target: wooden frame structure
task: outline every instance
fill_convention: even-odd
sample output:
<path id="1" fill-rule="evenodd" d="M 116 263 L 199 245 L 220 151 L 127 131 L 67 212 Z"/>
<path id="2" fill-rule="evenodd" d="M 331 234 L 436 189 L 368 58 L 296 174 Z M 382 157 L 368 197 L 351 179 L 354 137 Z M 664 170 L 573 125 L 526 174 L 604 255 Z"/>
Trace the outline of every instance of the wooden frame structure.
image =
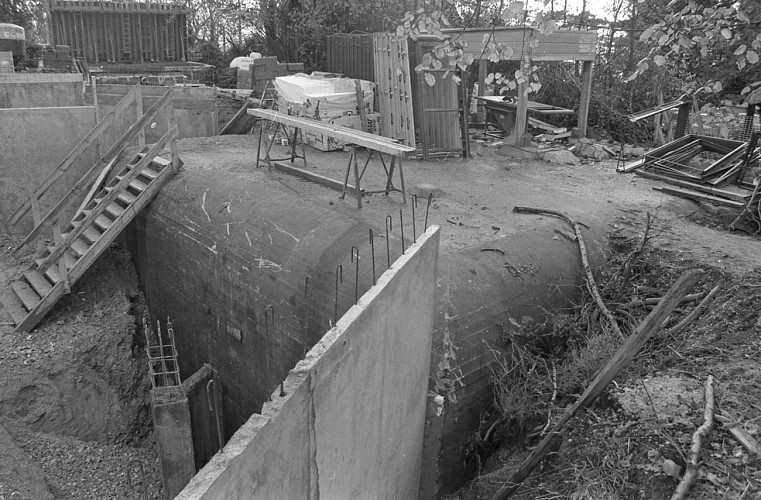
<path id="1" fill-rule="evenodd" d="M 134 1 L 88 0 L 47 0 L 50 37 L 53 44 L 71 46 L 72 57 L 81 58 L 90 64 L 102 63 L 186 61 L 187 37 L 186 22 L 188 10 L 179 3 L 156 1 L 138 2 Z"/>
<path id="2" fill-rule="evenodd" d="M 362 195 L 382 192 L 387 195 L 392 191 L 400 192 L 406 204 L 406 195 L 403 172 L 402 161 L 408 154 L 415 151 L 414 147 L 399 144 L 392 139 L 337 125 L 329 125 L 319 121 L 289 115 L 266 109 L 248 109 L 247 114 L 295 129 L 291 146 L 291 163 L 297 157 L 302 158 L 306 164 L 305 154 L 302 150 L 302 156 L 296 155 L 295 150 L 296 139 L 299 133 L 305 131 L 329 136 L 344 141 L 350 149 L 350 156 L 342 189 L 344 197 L 348 187 L 349 174 L 353 170 L 355 183 L 353 190 L 356 196 L 358 208 L 362 208 Z M 385 189 L 374 191 L 363 191 L 360 186 L 361 178 L 372 157 L 372 152 L 376 152 L 379 156 L 387 177 Z M 371 154 L 360 174 L 357 161 L 356 146 L 364 147 L 371 151 Z M 257 151 L 257 167 L 259 159 L 264 133 L 264 127 L 260 127 L 260 133 Z M 273 161 L 269 155 L 274 136 L 266 146 L 266 160 L 270 169 Z M 398 167 L 401 188 L 396 188 L 393 183 L 393 174 Z M 381 154 L 387 154 L 392 159 L 388 168 Z M 334 188 L 335 181 L 323 183 Z M 298 169 L 291 167 L 289 171 L 296 174 Z M 314 181 L 314 174 L 309 177 Z"/>
<path id="3" fill-rule="evenodd" d="M 596 31 L 561 29 L 549 34 L 543 34 L 534 28 L 512 27 L 501 28 L 483 28 L 449 29 L 443 31 L 455 41 L 463 44 L 465 53 L 472 54 L 475 59 L 479 61 L 479 96 L 484 94 L 488 60 L 485 56 L 483 40 L 488 36 L 491 42 L 512 49 L 511 55 L 506 60 L 521 61 L 525 55 L 532 62 L 575 61 L 582 62 L 581 91 L 577 127 L 574 134 L 578 137 L 586 137 L 593 68 L 597 39 Z M 526 82 L 518 85 L 518 104 L 516 108 L 515 146 L 524 146 L 530 138 L 526 135 L 528 104 Z M 532 48 L 532 40 L 538 40 L 536 47 Z"/>

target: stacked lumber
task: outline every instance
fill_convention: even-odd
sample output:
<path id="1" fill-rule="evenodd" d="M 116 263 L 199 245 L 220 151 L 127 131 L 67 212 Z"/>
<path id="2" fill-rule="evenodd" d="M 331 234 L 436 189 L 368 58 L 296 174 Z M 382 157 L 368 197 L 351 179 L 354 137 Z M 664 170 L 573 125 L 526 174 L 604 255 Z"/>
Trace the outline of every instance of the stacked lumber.
<path id="1" fill-rule="evenodd" d="M 529 126 L 534 129 L 540 131 L 540 134 L 534 136 L 534 140 L 549 142 L 567 138 L 571 136 L 571 132 L 565 127 L 558 127 L 540 120 L 529 116 L 528 121 Z"/>

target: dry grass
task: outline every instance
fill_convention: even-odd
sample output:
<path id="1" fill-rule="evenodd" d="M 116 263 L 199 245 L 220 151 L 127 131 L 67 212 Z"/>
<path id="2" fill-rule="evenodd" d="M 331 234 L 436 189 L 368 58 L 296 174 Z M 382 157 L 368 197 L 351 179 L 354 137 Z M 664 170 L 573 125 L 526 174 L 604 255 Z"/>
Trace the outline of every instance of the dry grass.
<path id="1" fill-rule="evenodd" d="M 574 398 L 623 341 L 602 325 L 594 303 L 587 295 L 571 314 L 554 315 L 551 324 L 542 325 L 528 324 L 503 338 L 506 356 L 500 360 L 494 375 L 496 403 L 503 422 L 523 434 L 508 440 L 490 459 L 483 474 L 459 493 L 459 498 L 489 498 L 509 478 L 541 434 Z M 689 448 L 690 436 L 702 419 L 702 408 L 694 404 L 687 419 L 669 423 L 655 417 L 656 411 L 636 417 L 624 414 L 613 394 L 601 396 L 594 406 L 576 417 L 567 427 L 560 451 L 550 455 L 513 497 L 521 499 L 668 499 L 679 480 L 666 474 L 664 460 L 684 466 L 683 453 Z M 753 436 L 761 441 L 761 284 L 761 273 L 741 278 L 725 275 L 716 269 L 703 267 L 707 273 L 691 293 L 706 292 L 721 282 L 723 289 L 700 318 L 676 335 L 666 335 L 667 327 L 661 330 L 616 380 L 620 386 L 636 386 L 643 376 L 671 375 L 703 382 L 708 374 L 716 376 L 717 408 Z M 677 277 L 694 263 L 648 245 L 632 259 L 642 235 L 611 234 L 611 260 L 601 269 L 599 284 L 602 295 L 626 336 L 650 312 L 643 299 L 663 296 Z M 740 446 L 719 423 L 704 444 L 699 476 L 688 499 L 737 498 L 761 498 L 761 459 Z M 695 306 L 694 302 L 681 305 L 672 315 L 668 325 L 673 326 Z"/>

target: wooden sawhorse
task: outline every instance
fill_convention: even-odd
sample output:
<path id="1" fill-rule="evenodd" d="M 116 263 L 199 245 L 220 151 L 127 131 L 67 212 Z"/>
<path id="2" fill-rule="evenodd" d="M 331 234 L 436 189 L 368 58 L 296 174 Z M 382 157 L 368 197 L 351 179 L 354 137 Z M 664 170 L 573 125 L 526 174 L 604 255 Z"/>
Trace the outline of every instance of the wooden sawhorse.
<path id="1" fill-rule="evenodd" d="M 298 134 L 305 131 L 323 135 L 342 141 L 350 147 L 350 155 L 342 191 L 342 199 L 347 189 L 349 175 L 353 168 L 355 180 L 355 191 L 358 209 L 362 207 L 362 197 L 363 193 L 360 186 L 361 179 L 374 153 L 378 153 L 386 174 L 386 189 L 364 192 L 368 194 L 384 192 L 387 196 L 390 191 L 402 192 L 403 203 L 407 203 L 404 183 L 402 161 L 407 155 L 415 151 L 414 147 L 398 144 L 395 140 L 342 126 L 327 124 L 323 122 L 306 118 L 293 116 L 266 109 L 248 109 L 248 114 L 285 126 L 294 127 L 294 140 L 291 146 L 291 161 L 298 157 L 303 159 L 306 165 L 305 153 L 302 148 L 302 156 L 295 155 L 295 140 Z M 371 152 L 360 174 L 357 161 L 356 147 L 365 147 Z M 396 169 L 399 170 L 401 189 L 395 187 L 393 183 L 393 176 Z M 259 159 L 264 127 L 260 127 L 259 145 L 257 151 L 257 167 Z M 267 146 L 266 158 L 270 167 L 271 161 L 269 154 L 272 144 L 272 140 Z M 387 153 L 391 158 L 391 164 L 387 167 L 382 155 Z"/>

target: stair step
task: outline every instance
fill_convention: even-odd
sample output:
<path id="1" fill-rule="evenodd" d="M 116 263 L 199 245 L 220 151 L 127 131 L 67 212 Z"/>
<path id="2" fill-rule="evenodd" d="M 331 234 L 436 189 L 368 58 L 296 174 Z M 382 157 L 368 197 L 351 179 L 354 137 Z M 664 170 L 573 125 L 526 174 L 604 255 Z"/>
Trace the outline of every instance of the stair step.
<path id="1" fill-rule="evenodd" d="M 54 283 L 59 283 L 62 279 L 59 270 L 56 266 L 51 266 L 44 273 L 47 278 Z"/>
<path id="2" fill-rule="evenodd" d="M 11 282 L 11 287 L 16 294 L 20 299 L 26 309 L 30 311 L 34 309 L 39 303 L 41 299 L 28 284 L 19 280 Z"/>
<path id="3" fill-rule="evenodd" d="M 129 183 L 129 187 L 130 187 L 140 192 L 143 192 L 148 186 L 144 183 L 136 179 L 134 179 Z M 123 178 L 123 176 L 116 176 L 116 178 L 120 183 Z"/>
<path id="4" fill-rule="evenodd" d="M 68 250 L 64 252 L 63 257 L 67 269 L 71 269 L 75 266 L 77 261 L 79 257 L 73 252 L 70 250 Z"/>
<path id="5" fill-rule="evenodd" d="M 159 171 L 160 170 L 170 165 L 171 165 L 171 160 L 168 160 L 160 156 L 155 156 L 151 162 L 152 166 L 154 164 L 159 167 Z M 141 159 L 145 157 L 146 153 L 138 153 L 138 157 Z"/>
<path id="6" fill-rule="evenodd" d="M 125 192 L 120 192 L 117 196 L 117 198 L 127 204 L 133 203 L 137 198 L 133 195 L 129 193 Z M 103 199 L 103 197 L 98 198 L 94 198 L 95 203 L 100 203 Z M 104 189 L 108 192 L 113 191 L 113 187 L 107 187 Z"/>
<path id="7" fill-rule="evenodd" d="M 116 203 L 112 202 L 106 207 L 106 211 L 115 217 L 115 218 L 120 216 L 125 210 L 125 209 Z"/>
<path id="8" fill-rule="evenodd" d="M 46 296 L 52 289 L 52 286 L 44 276 L 35 270 L 29 270 L 24 273 L 24 276 L 38 295 L 42 297 Z"/>
<path id="9" fill-rule="evenodd" d="M 82 256 L 86 254 L 90 247 L 90 246 L 84 239 L 80 237 L 75 240 L 71 243 L 70 247 L 78 256 Z"/>
<path id="10" fill-rule="evenodd" d="M 8 288 L 0 289 L 0 303 L 8 313 L 16 324 L 20 324 L 26 316 L 27 313 L 20 300 L 14 292 Z"/>
<path id="11" fill-rule="evenodd" d="M 109 219 L 109 218 L 102 214 L 96 218 L 94 222 L 96 226 L 97 226 L 104 230 L 104 231 L 110 228 L 113 223 L 113 221 Z"/>
<path id="12" fill-rule="evenodd" d="M 160 173 L 147 167 L 145 167 L 140 173 L 139 175 L 142 175 L 147 177 L 151 179 L 152 180 L 156 178 L 157 178 Z"/>
<path id="13" fill-rule="evenodd" d="M 85 239 L 91 243 L 95 243 L 102 235 L 102 233 L 98 231 L 93 227 L 89 226 L 84 230 L 83 235 Z"/>

